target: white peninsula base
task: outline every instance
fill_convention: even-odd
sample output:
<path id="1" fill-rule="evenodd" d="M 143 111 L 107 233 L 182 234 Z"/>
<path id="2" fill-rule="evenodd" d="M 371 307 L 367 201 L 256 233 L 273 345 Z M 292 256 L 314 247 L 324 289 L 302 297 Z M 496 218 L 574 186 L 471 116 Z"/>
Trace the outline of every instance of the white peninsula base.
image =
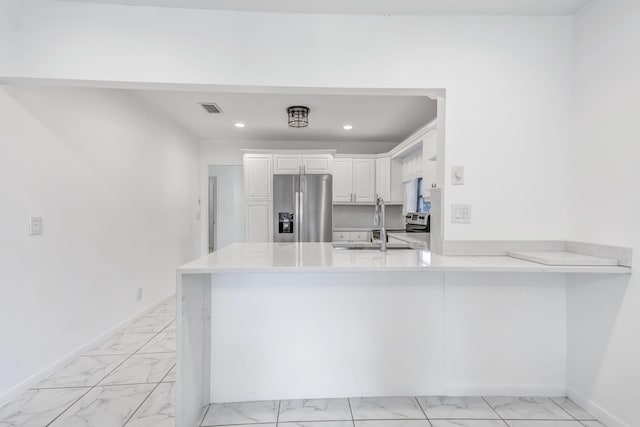
<path id="1" fill-rule="evenodd" d="M 177 427 L 194 427 L 198 423 L 202 408 L 212 402 L 221 402 L 359 396 L 450 395 L 565 395 L 566 310 L 566 270 L 503 257 L 489 257 L 483 267 L 477 259 L 451 258 L 447 267 L 445 257 L 434 258 L 424 251 L 336 251 L 328 244 L 235 244 L 185 266 L 178 271 Z M 622 273 L 614 267 L 600 267 L 601 272 Z M 589 272 L 588 267 L 580 267 L 582 273 Z"/>

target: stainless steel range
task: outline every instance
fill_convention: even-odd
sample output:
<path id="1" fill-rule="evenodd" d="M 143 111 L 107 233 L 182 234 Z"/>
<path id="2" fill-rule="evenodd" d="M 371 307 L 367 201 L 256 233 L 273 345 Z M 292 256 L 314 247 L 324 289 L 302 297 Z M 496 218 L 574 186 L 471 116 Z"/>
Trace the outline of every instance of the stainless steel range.
<path id="1" fill-rule="evenodd" d="M 410 233 L 430 233 L 430 214 L 426 213 L 421 213 L 411 212 L 406 214 L 405 219 L 406 228 L 405 232 Z"/>
<path id="2" fill-rule="evenodd" d="M 430 214 L 426 213 L 416 213 L 412 212 L 405 215 L 405 229 L 387 229 L 387 233 L 430 233 Z M 372 241 L 380 240 L 380 230 L 372 230 Z"/>

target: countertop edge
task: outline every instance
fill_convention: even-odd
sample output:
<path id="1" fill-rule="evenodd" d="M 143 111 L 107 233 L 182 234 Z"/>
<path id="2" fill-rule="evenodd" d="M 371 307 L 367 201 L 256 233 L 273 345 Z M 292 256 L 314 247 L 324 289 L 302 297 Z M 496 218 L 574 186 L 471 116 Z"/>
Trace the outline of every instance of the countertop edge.
<path id="1" fill-rule="evenodd" d="M 453 272 L 468 273 L 525 273 L 529 274 L 542 273 L 571 274 L 586 274 L 629 275 L 633 272 L 630 267 L 612 266 L 554 266 L 532 263 L 532 266 L 510 267 L 480 266 L 435 266 L 413 267 L 319 267 L 265 267 L 207 268 L 181 267 L 177 269 L 178 274 L 186 275 L 193 274 L 256 273 L 286 273 L 290 274 L 299 273 L 355 273 L 378 272 L 408 272 L 441 273 Z"/>

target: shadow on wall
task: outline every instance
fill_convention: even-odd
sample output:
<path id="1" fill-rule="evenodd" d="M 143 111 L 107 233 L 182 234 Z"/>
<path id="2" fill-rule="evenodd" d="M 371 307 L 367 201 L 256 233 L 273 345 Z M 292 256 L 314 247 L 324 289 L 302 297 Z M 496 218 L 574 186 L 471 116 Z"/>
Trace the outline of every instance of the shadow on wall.
<path id="1" fill-rule="evenodd" d="M 569 275 L 567 282 L 567 326 L 568 348 L 567 357 L 568 365 L 567 369 L 568 373 L 567 383 L 570 397 L 574 398 L 594 412 L 588 405 L 602 400 L 596 391 L 606 382 L 611 382 L 611 373 L 607 372 L 612 363 L 616 365 L 615 361 L 609 360 L 617 347 L 624 346 L 626 354 L 634 354 L 633 346 L 640 347 L 638 342 L 622 341 L 625 334 L 620 328 L 628 323 L 623 321 L 625 300 L 640 298 L 638 286 L 630 286 L 634 276 L 578 275 Z M 627 387 L 631 389 L 630 393 L 623 393 L 631 397 L 632 393 L 637 393 L 637 384 L 633 384 L 634 373 L 629 371 L 631 385 L 619 384 L 619 389 Z M 598 410 L 611 414 L 620 413 L 614 407 L 600 408 Z"/>

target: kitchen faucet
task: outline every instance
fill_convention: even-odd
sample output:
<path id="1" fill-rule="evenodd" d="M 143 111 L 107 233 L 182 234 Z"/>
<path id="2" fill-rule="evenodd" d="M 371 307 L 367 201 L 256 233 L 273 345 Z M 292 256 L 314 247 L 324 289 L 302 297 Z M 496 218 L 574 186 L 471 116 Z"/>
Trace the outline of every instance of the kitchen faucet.
<path id="1" fill-rule="evenodd" d="M 385 226 L 385 208 L 384 201 L 382 197 L 377 197 L 376 200 L 375 210 L 374 217 L 374 222 L 375 226 L 380 225 L 380 251 L 387 251 L 387 234 Z"/>

